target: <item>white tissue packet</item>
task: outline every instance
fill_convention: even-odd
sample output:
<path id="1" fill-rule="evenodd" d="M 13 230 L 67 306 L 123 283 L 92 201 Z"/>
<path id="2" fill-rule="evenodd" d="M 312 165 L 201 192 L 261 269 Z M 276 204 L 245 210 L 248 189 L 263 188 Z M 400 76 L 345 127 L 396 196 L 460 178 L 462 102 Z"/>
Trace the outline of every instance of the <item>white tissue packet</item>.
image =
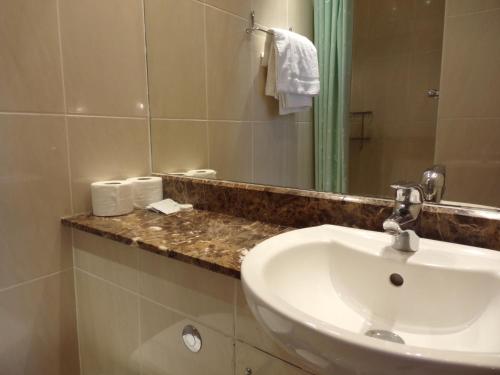
<path id="1" fill-rule="evenodd" d="M 194 207 L 190 204 L 180 204 L 175 201 L 171 199 L 166 199 L 161 201 L 153 203 L 147 206 L 147 209 L 151 210 L 155 212 L 166 214 L 166 215 L 175 213 L 186 210 L 190 210 Z"/>

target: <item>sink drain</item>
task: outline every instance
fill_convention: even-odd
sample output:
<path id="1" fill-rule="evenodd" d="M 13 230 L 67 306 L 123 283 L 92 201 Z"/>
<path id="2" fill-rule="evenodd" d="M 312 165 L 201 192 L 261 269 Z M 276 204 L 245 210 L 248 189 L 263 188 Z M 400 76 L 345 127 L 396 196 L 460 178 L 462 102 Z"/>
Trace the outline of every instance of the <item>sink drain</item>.
<path id="1" fill-rule="evenodd" d="M 365 335 L 371 337 L 383 340 L 401 344 L 405 344 L 404 340 L 398 335 L 392 332 L 385 330 L 369 330 L 365 332 Z"/>

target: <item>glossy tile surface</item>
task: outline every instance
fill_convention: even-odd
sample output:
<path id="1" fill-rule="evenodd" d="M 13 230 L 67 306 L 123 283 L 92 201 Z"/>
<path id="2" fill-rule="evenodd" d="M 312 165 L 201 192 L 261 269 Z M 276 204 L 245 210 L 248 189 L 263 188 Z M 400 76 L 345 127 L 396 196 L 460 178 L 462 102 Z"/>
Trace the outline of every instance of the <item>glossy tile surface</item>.
<path id="1" fill-rule="evenodd" d="M 76 269 L 76 290 L 78 301 L 78 325 L 82 375 L 107 374 L 139 375 L 140 362 L 136 353 L 139 347 L 139 297 L 126 290 Z"/>
<path id="2" fill-rule="evenodd" d="M 141 294 L 161 304 L 194 318 L 199 321 L 228 335 L 232 335 L 234 328 L 233 310 L 235 281 L 230 277 L 218 274 L 177 261 L 146 252 L 140 252 L 140 288 Z"/>
<path id="3" fill-rule="evenodd" d="M 0 347 L 0 373 L 7 375 L 36 375 L 43 374 L 58 375 L 79 374 L 78 348 L 74 302 L 74 294 L 73 273 L 71 269 L 42 279 L 36 280 L 14 288 L 0 291 L 0 330 L 1 334 Z"/>
<path id="4" fill-rule="evenodd" d="M 64 109 L 61 64 L 59 49 L 59 42 L 57 12 L 57 0 L 49 0 L 41 2 L 36 0 L 17 0 L 3 2 L 0 14 L 0 43 L 2 50 L 0 57 L 0 111 L 27 112 L 62 113 Z"/>
<path id="5" fill-rule="evenodd" d="M 194 1 L 162 0 L 146 0 L 145 4 L 146 10 L 146 27 L 148 62 L 149 94 L 152 117 L 178 119 L 182 118 L 193 119 L 206 119 L 205 41 L 204 5 Z"/>
<path id="6" fill-rule="evenodd" d="M 0 227 L 0 289 L 18 283 L 71 267 L 72 263 L 70 231 L 60 226 L 59 218 L 71 213 L 70 192 L 68 178 L 68 157 L 65 134 L 64 118 L 59 116 L 17 115 L 0 115 L 0 216 L 2 220 Z"/>
<path id="7" fill-rule="evenodd" d="M 133 291 L 139 291 L 138 280 L 138 249 L 107 239 L 81 231 L 73 230 L 73 246 L 75 267 Z"/>
<path id="8" fill-rule="evenodd" d="M 92 117 L 69 117 L 68 122 L 70 158 L 71 167 L 73 207 L 75 213 L 91 211 L 90 190 L 90 182 L 149 175 L 149 144 L 148 125 L 146 119 L 127 119 Z"/>
<path id="9" fill-rule="evenodd" d="M 233 375 L 233 358 L 234 354 L 233 341 L 230 337 L 225 336 L 154 303 L 141 298 L 141 344 L 140 348 L 142 361 L 141 374 L 146 375 L 167 375 L 171 374 L 182 375 L 202 374 L 213 375 Z M 186 348 L 182 340 L 182 330 L 187 325 L 193 325 L 201 335 L 202 343 L 201 350 L 197 353 L 193 353 Z"/>
<path id="10" fill-rule="evenodd" d="M 236 342 L 235 351 L 236 349 L 236 374 L 245 374 L 246 369 L 252 369 L 252 375 L 306 375 L 310 373 L 289 364 L 266 353 L 240 342 Z"/>
<path id="11" fill-rule="evenodd" d="M 143 8 L 141 0 L 61 0 L 60 5 L 61 28 L 67 108 L 70 113 L 79 114 L 129 116 L 144 116 L 148 114 L 147 95 Z"/>
<path id="12" fill-rule="evenodd" d="M 251 123 L 226 122 L 208 122 L 209 146 L 209 167 L 216 170 L 218 179 L 237 181 L 252 181 L 253 177 L 252 147 L 253 131 Z"/>
<path id="13" fill-rule="evenodd" d="M 252 93 L 251 82 L 250 37 L 245 31 L 248 22 L 207 6 L 206 11 L 207 64 L 208 110 L 208 118 L 216 120 L 249 120 L 251 112 L 251 99 Z M 231 155 L 229 151 L 225 155 Z"/>
<path id="14" fill-rule="evenodd" d="M 173 172 L 183 172 L 195 169 L 207 169 L 209 165 L 208 142 L 208 126 L 206 121 L 172 120 L 167 120 L 151 119 L 151 126 L 152 167 L 154 171 L 162 171 L 162 173 Z"/>

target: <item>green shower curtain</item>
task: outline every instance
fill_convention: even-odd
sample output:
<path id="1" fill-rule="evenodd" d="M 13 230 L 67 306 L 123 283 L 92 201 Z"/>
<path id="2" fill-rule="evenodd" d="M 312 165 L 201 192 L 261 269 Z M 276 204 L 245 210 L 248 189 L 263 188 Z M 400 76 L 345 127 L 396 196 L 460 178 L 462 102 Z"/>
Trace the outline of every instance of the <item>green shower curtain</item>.
<path id="1" fill-rule="evenodd" d="M 347 161 L 348 155 L 350 78 L 352 43 L 352 0 L 314 0 L 314 16 L 315 44 L 318 50 L 318 54 L 321 86 L 321 94 L 315 99 L 314 114 L 315 161 L 315 186 L 317 191 L 340 192 L 345 193 L 347 189 Z"/>

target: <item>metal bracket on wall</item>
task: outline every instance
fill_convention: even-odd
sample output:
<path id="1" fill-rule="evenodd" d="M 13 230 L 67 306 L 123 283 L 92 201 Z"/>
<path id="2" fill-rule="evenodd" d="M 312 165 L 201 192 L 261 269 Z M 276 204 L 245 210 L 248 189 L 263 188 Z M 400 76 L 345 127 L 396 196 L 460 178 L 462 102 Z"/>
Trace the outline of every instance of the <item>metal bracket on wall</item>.
<path id="1" fill-rule="evenodd" d="M 360 141 L 360 150 L 362 150 L 364 145 L 364 141 L 368 141 L 372 138 L 368 137 L 365 137 L 365 118 L 368 116 L 374 115 L 372 111 L 353 111 L 355 112 L 350 112 L 351 117 L 357 116 L 361 116 L 361 132 L 360 137 L 350 137 L 350 140 Z"/>

